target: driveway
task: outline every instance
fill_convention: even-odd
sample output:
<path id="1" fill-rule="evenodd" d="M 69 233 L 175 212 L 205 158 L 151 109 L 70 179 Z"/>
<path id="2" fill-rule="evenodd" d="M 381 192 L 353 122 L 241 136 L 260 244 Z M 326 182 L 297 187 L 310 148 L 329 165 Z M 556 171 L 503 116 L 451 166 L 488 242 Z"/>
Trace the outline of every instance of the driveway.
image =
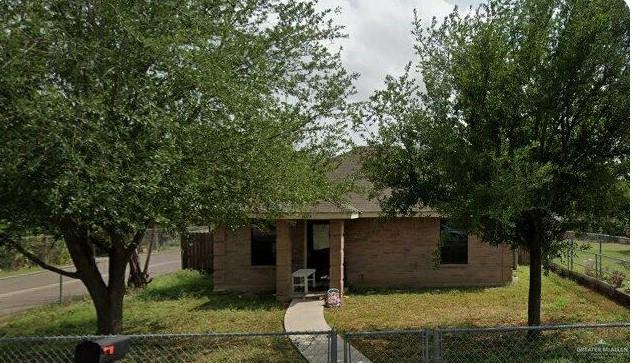
<path id="1" fill-rule="evenodd" d="M 13 276 L 0 279 L 0 315 L 8 314 L 59 301 L 60 285 L 60 275 L 46 270 L 45 271 L 22 275 Z M 179 247 L 152 254 L 149 271 L 150 277 L 179 270 L 181 269 L 181 255 Z M 63 277 L 62 282 L 62 293 L 64 298 L 83 296 L 89 294 L 80 280 Z M 107 274 L 108 266 L 107 257 L 98 261 L 99 268 L 103 276 Z M 141 256 L 141 263 L 144 263 L 144 256 Z M 68 267 L 67 270 L 74 270 L 74 267 Z"/>

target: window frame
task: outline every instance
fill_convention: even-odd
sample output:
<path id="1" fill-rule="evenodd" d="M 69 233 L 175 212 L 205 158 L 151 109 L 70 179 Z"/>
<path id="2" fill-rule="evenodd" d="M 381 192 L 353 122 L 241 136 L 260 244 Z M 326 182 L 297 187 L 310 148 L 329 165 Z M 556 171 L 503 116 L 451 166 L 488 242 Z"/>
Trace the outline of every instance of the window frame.
<path id="1" fill-rule="evenodd" d="M 277 235 L 276 226 L 277 225 L 271 224 L 271 230 L 268 234 L 271 239 L 268 239 L 259 237 L 257 242 L 254 235 L 257 231 L 263 232 L 260 229 L 256 231 L 257 227 L 257 223 L 252 223 L 250 229 L 250 267 L 272 267 L 276 266 L 276 239 Z M 253 248 L 255 243 L 265 243 L 270 245 L 270 251 L 271 255 L 264 258 L 261 257 L 261 253 L 255 253 L 255 251 L 260 252 L 268 249 L 264 247 L 260 247 L 260 249 Z"/>
<path id="2" fill-rule="evenodd" d="M 453 225 L 446 219 L 440 219 L 439 230 L 440 237 L 439 244 L 439 261 L 440 266 L 454 266 L 456 267 L 468 265 L 470 261 L 469 244 L 470 246 L 469 235 L 467 230 L 461 228 L 457 228 Z M 465 258 L 463 262 L 454 260 L 456 259 L 445 262 L 444 256 L 443 249 L 446 248 L 452 249 L 461 248 L 461 244 L 456 247 L 454 246 L 447 247 L 442 239 L 442 230 L 445 228 L 449 228 L 461 232 L 465 234 L 465 240 L 463 246 L 465 249 Z"/>

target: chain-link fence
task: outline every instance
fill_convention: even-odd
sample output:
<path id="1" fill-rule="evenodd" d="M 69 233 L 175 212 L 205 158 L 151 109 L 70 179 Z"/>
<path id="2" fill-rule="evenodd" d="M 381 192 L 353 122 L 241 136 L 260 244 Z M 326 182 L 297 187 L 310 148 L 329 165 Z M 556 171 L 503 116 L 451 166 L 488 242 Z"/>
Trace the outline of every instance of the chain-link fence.
<path id="1" fill-rule="evenodd" d="M 122 362 L 300 362 L 321 363 L 344 362 L 362 363 L 403 362 L 454 362 L 458 363 L 501 362 L 629 362 L 629 323 L 612 324 L 452 329 L 434 329 L 361 332 L 348 332 L 338 337 L 334 331 L 281 333 L 258 333 L 129 335 L 130 350 Z M 0 338 L 0 363 L 11 362 L 44 363 L 73 362 L 75 345 L 86 339 L 96 339 L 100 337 L 75 336 L 71 337 L 32 337 Z"/>
<path id="2" fill-rule="evenodd" d="M 565 250 L 561 252 L 561 257 L 552 262 L 564 269 L 600 280 L 618 290 L 628 294 L 630 290 L 630 267 L 629 253 L 630 245 L 621 241 L 629 238 L 622 237 L 592 234 L 588 237 L 585 235 L 568 234 L 569 239 L 567 241 Z"/>
<path id="3" fill-rule="evenodd" d="M 331 332 L 312 332 L 308 333 L 277 333 L 177 334 L 129 335 L 129 351 L 121 362 L 157 362 L 161 363 L 194 362 L 305 362 L 305 358 L 293 344 L 293 340 L 300 340 L 315 357 L 324 357 L 323 362 L 328 362 L 329 357 Z M 0 363 L 22 362 L 27 363 L 51 363 L 74 362 L 75 347 L 82 341 L 101 338 L 96 336 L 70 336 L 66 337 L 34 337 L 0 338 Z"/>
<path id="4" fill-rule="evenodd" d="M 343 335 L 344 345 L 344 362 L 362 363 L 431 362 L 471 363 L 491 362 L 629 362 L 629 323 L 613 324 L 541 326 L 537 327 L 513 327 L 385 331 L 348 333 Z"/>
<path id="5" fill-rule="evenodd" d="M 578 325 L 556 326 L 465 329 L 446 329 L 436 331 L 433 339 L 434 345 L 435 361 L 463 363 L 498 362 L 629 362 L 629 324 L 611 324 L 609 325 Z"/>
<path id="6" fill-rule="evenodd" d="M 351 332 L 343 335 L 344 347 L 344 354 L 345 362 L 400 362 L 404 363 L 409 362 L 429 362 L 429 338 L 433 331 L 425 330 L 407 330 L 385 331 L 357 332 Z"/>

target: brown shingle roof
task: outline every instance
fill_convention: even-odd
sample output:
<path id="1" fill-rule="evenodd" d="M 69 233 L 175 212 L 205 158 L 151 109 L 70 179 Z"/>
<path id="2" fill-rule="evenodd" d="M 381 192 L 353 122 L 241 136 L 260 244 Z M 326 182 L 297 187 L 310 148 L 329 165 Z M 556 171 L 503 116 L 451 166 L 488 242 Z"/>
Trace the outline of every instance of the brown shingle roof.
<path id="1" fill-rule="evenodd" d="M 339 203 L 327 202 L 321 202 L 307 209 L 304 213 L 313 214 L 358 213 L 359 215 L 371 213 L 372 214 L 380 214 L 382 210 L 378 199 L 369 196 L 372 189 L 372 183 L 367 178 L 362 175 L 362 162 L 364 157 L 366 157 L 366 148 L 358 148 L 353 151 L 342 155 L 337 158 L 338 166 L 331 172 L 330 177 L 335 180 L 341 180 L 345 178 L 353 178 L 356 191 L 348 193 L 344 196 L 343 201 Z M 423 212 L 433 212 L 429 207 L 417 210 Z"/>

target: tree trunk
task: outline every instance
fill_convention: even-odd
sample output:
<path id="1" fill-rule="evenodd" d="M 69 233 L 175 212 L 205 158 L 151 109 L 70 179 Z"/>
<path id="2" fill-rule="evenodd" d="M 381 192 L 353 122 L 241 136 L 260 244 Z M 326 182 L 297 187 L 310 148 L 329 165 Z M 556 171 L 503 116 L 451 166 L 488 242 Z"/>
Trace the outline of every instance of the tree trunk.
<path id="1" fill-rule="evenodd" d="M 101 313 L 97 315 L 98 325 L 99 334 L 117 334 L 122 331 L 123 313 L 123 301 L 125 293 L 125 271 L 129 255 L 122 246 L 114 246 L 109 256 L 109 274 L 106 300 Z"/>
<path id="2" fill-rule="evenodd" d="M 544 234 L 543 233 L 541 221 L 536 218 L 533 222 L 532 238 L 530 240 L 529 248 L 530 268 L 528 302 L 528 326 L 539 326 L 541 323 L 540 316 L 542 291 L 542 250 Z M 530 331 L 530 335 L 533 339 L 539 336 L 539 331 L 535 330 Z"/>
<path id="3" fill-rule="evenodd" d="M 528 325 L 532 326 L 535 325 L 540 325 L 541 290 L 541 276 L 542 272 L 541 249 L 540 242 L 535 241 L 530 244 L 530 270 L 529 283 L 528 306 Z"/>
<path id="4" fill-rule="evenodd" d="M 150 281 L 149 276 L 146 272 L 141 269 L 139 255 L 137 250 L 135 250 L 130 258 L 129 264 L 130 268 L 130 274 L 128 280 L 128 286 L 139 288 L 145 287 Z"/>
<path id="5" fill-rule="evenodd" d="M 108 251 L 108 283 L 106 284 L 99 269 L 95 258 L 94 249 L 86 228 L 71 222 L 67 222 L 61 225 L 65 242 L 80 279 L 88 290 L 97 313 L 97 334 L 108 335 L 121 333 L 122 328 L 123 306 L 123 300 L 125 292 L 125 269 L 129 259 L 129 252 L 124 248 L 121 237 L 112 242 L 112 246 Z"/>
<path id="6" fill-rule="evenodd" d="M 104 335 L 111 335 L 118 334 L 122 331 L 123 311 L 123 301 L 125 290 L 120 288 L 112 288 L 110 287 L 96 295 L 101 297 L 92 299 L 97 313 L 97 334 Z M 123 277 L 120 278 L 124 281 Z"/>

